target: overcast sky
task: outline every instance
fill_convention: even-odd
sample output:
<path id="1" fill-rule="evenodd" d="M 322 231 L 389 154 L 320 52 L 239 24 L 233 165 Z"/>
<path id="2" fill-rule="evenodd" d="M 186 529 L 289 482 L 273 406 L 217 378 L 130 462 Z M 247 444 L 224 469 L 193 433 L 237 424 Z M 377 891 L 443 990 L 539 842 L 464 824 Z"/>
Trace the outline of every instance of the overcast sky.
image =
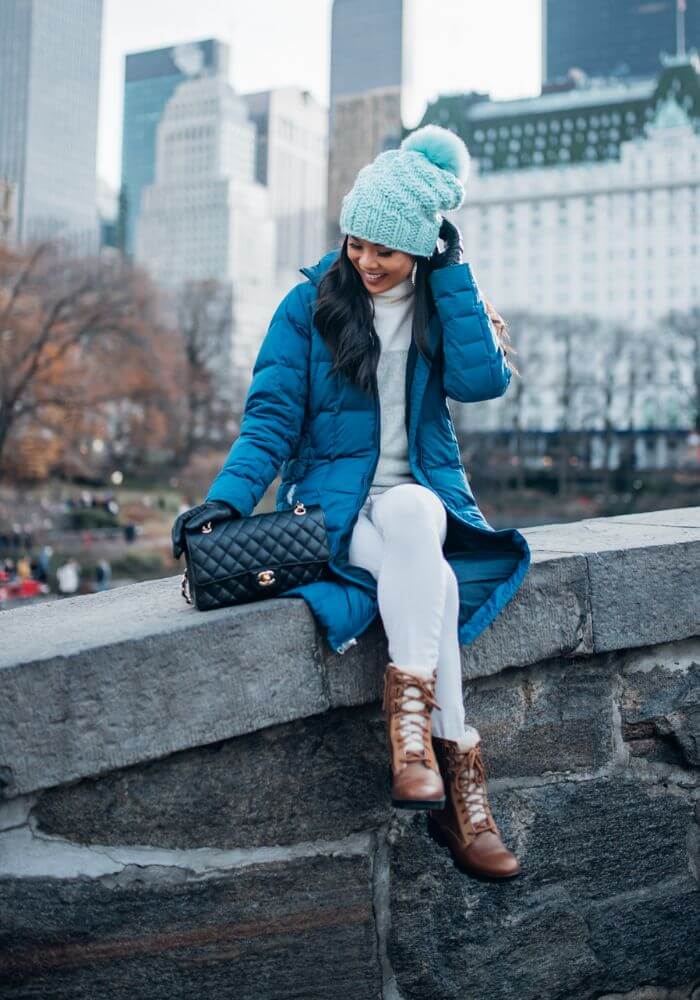
<path id="1" fill-rule="evenodd" d="M 331 0 L 123 0 L 105 0 L 104 10 L 100 126 L 98 166 L 100 176 L 117 188 L 120 176 L 124 54 L 214 36 L 231 45 L 231 81 L 237 91 L 244 92 L 294 84 L 307 88 L 323 103 L 328 104 Z M 500 99 L 539 93 L 541 59 L 540 0 L 417 0 L 418 25 L 415 53 L 417 90 L 425 102 L 443 92 L 478 89 Z"/>

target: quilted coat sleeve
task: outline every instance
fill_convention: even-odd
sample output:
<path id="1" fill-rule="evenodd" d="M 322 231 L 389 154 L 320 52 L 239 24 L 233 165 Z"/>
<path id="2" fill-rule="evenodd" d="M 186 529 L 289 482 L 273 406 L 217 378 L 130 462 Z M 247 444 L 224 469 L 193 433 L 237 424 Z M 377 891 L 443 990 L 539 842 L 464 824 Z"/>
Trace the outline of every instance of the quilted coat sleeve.
<path id="1" fill-rule="evenodd" d="M 512 376 L 512 370 L 508 364 L 470 266 L 467 262 L 433 270 L 429 279 L 443 333 L 444 362 L 443 383 L 446 396 L 461 402 L 477 402 L 505 395 Z"/>
<path id="2" fill-rule="evenodd" d="M 307 403 L 310 335 L 301 282 L 282 299 L 273 316 L 254 363 L 251 382 L 245 401 L 239 436 L 234 442 L 221 470 L 212 483 L 205 499 L 228 501 L 245 517 L 250 515 L 297 444 L 303 424 Z"/>

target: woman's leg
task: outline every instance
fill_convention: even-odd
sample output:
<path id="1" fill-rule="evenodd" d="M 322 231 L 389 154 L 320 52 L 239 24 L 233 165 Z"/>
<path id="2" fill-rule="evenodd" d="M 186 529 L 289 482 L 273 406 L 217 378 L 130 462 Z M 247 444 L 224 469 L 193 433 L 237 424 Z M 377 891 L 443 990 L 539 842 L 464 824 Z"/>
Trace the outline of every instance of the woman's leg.
<path id="1" fill-rule="evenodd" d="M 442 709 L 432 709 L 431 720 L 434 734 L 473 745 L 478 739 L 478 731 L 464 723 L 461 662 L 458 634 L 459 597 L 456 577 L 442 550 L 447 528 L 446 512 L 438 496 L 419 484 L 403 484 L 368 497 L 353 528 L 348 561 L 367 569 L 377 578 L 379 607 L 388 641 L 391 660 L 404 671 L 428 677 L 437 666 L 436 698 Z"/>
<path id="2" fill-rule="evenodd" d="M 449 562 L 443 558 L 443 565 L 446 578 L 446 593 L 443 622 L 440 642 L 436 689 L 436 699 L 441 707 L 441 711 L 432 710 L 431 716 L 433 736 L 458 741 L 463 750 L 475 745 L 480 737 L 477 728 L 465 723 L 464 711 L 461 655 L 458 635 L 459 601 L 458 579 Z"/>
<path id="3" fill-rule="evenodd" d="M 403 670 L 432 671 L 438 666 L 439 651 L 446 592 L 442 547 L 447 526 L 445 509 L 437 496 L 419 484 L 400 484 L 373 497 L 370 516 L 383 541 L 382 558 L 377 583 L 378 602 L 389 643 L 390 659 Z"/>

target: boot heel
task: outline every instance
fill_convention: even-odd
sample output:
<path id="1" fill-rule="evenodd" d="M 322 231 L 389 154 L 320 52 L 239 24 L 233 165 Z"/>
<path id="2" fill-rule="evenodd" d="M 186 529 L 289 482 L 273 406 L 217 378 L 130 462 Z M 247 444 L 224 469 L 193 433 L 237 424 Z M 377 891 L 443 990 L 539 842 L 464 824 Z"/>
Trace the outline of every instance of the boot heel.
<path id="1" fill-rule="evenodd" d="M 439 845 L 445 847 L 449 846 L 444 836 L 441 828 L 431 815 L 428 815 L 427 820 L 427 831 L 434 841 Z"/>
<path id="2" fill-rule="evenodd" d="M 444 808 L 446 802 L 445 798 L 433 801 L 427 800 L 398 800 L 391 797 L 392 804 L 395 808 L 413 810 L 429 810 L 433 809 L 440 810 Z"/>

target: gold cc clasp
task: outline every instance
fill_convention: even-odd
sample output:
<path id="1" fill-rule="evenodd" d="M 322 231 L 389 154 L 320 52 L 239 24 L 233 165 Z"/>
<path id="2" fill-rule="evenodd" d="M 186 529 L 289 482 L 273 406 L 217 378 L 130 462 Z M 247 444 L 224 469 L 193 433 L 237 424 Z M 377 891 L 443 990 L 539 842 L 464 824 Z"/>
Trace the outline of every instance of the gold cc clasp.
<path id="1" fill-rule="evenodd" d="M 275 579 L 274 570 L 270 569 L 260 571 L 257 576 L 258 582 L 261 586 L 268 586 L 274 583 Z"/>

